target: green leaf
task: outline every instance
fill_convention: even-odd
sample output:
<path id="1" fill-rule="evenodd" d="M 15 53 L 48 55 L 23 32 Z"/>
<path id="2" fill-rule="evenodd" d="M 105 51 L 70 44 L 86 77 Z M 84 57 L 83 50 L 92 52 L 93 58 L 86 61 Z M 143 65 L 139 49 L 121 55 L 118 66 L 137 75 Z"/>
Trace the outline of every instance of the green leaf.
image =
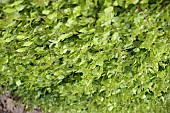
<path id="1" fill-rule="evenodd" d="M 24 2 L 24 0 L 18 0 L 16 1 L 10 5 L 11 7 L 16 6 Z"/>
<path id="2" fill-rule="evenodd" d="M 24 35 L 18 35 L 16 38 L 19 40 L 24 40 L 28 38 L 29 37 L 27 37 Z"/>
<path id="3" fill-rule="evenodd" d="M 133 49 L 134 52 L 139 52 L 141 50 L 138 48 Z"/>
<path id="4" fill-rule="evenodd" d="M 12 13 L 16 11 L 16 9 L 12 8 L 7 8 L 3 10 L 5 13 Z"/>
<path id="5" fill-rule="evenodd" d="M 22 84 L 20 80 L 17 80 L 16 83 L 17 86 L 20 86 Z"/>
<path id="6" fill-rule="evenodd" d="M 26 71 L 25 70 L 25 69 L 22 65 L 18 65 L 17 67 L 16 65 L 16 70 L 20 72 Z"/>
<path id="7" fill-rule="evenodd" d="M 6 57 L 4 58 L 0 58 L 0 65 L 8 63 L 8 58 Z"/>
<path id="8" fill-rule="evenodd" d="M 23 46 L 30 46 L 33 42 L 28 41 L 24 43 Z"/>
<path id="9" fill-rule="evenodd" d="M 4 41 L 7 42 L 11 42 L 13 39 L 13 37 L 9 38 L 8 38 Z"/>
<path id="10" fill-rule="evenodd" d="M 50 12 L 50 10 L 43 10 L 42 13 L 46 15 L 48 15 Z M 52 18 L 54 17 L 50 17 L 48 18 Z"/>
<path id="11" fill-rule="evenodd" d="M 119 5 L 117 1 L 114 1 L 113 5 L 116 6 L 118 6 Z"/>
<path id="12" fill-rule="evenodd" d="M 112 13 L 113 9 L 113 7 L 111 6 L 104 9 L 105 14 L 107 14 Z"/>
<path id="13" fill-rule="evenodd" d="M 97 59 L 96 65 L 103 66 L 103 59 Z"/>
<path id="14" fill-rule="evenodd" d="M 140 3 L 143 4 L 148 3 L 150 1 L 148 0 L 141 0 Z"/>
<path id="15" fill-rule="evenodd" d="M 27 50 L 27 48 L 21 48 L 16 50 L 18 52 L 23 52 Z"/>
<path id="16" fill-rule="evenodd" d="M 146 48 L 147 49 L 149 45 L 149 43 L 145 42 L 143 42 L 140 46 L 140 48 Z"/>
<path id="17" fill-rule="evenodd" d="M 67 33 L 69 34 L 63 34 L 58 38 L 58 42 L 61 41 L 62 41 L 67 38 L 71 37 L 73 34 L 71 33 Z"/>
<path id="18" fill-rule="evenodd" d="M 5 28 L 6 28 L 6 27 L 8 24 L 5 20 L 1 19 L 0 20 L 0 29 Z"/>
<path id="19" fill-rule="evenodd" d="M 110 111 L 112 111 L 113 107 L 114 106 L 111 106 L 107 109 Z"/>
<path id="20" fill-rule="evenodd" d="M 17 12 L 13 12 L 15 13 L 10 13 L 8 17 L 8 21 L 11 21 L 12 24 L 12 21 L 15 22 L 14 20 L 19 18 L 20 16 L 21 15 Z"/>
<path id="21" fill-rule="evenodd" d="M 130 4 L 134 4 L 134 5 L 138 3 L 140 1 L 138 0 L 127 0 L 125 6 L 126 9 Z"/>
<path id="22" fill-rule="evenodd" d="M 80 16 L 81 12 L 81 6 L 78 6 L 73 9 L 73 13 L 74 17 Z"/>
<path id="23" fill-rule="evenodd" d="M 22 11 L 25 7 L 25 5 L 18 5 L 16 8 L 17 11 Z"/>
<path id="24" fill-rule="evenodd" d="M 67 23 L 65 25 L 68 27 L 72 27 L 72 26 L 77 24 L 77 20 L 76 22 L 73 18 L 69 18 L 67 21 Z"/>
<path id="25" fill-rule="evenodd" d="M 54 13 L 48 15 L 47 18 L 51 20 L 57 17 L 57 15 L 54 11 Z"/>
<path id="26" fill-rule="evenodd" d="M 59 75 L 57 78 L 60 80 L 64 79 L 64 76 L 63 75 Z"/>

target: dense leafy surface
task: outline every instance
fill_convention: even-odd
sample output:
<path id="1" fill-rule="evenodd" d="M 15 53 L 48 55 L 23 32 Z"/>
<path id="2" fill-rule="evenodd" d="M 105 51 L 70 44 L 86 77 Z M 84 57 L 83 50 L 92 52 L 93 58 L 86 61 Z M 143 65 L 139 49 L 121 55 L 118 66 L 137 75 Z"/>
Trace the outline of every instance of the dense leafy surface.
<path id="1" fill-rule="evenodd" d="M 168 91 L 170 87 L 170 8 L 170 0 L 91 0 L 37 0 L 0 0 L 0 77 L 0 84 L 3 84 L 5 90 L 14 92 L 14 94 L 22 98 L 23 101 L 29 105 L 35 106 L 40 105 L 44 111 L 76 113 L 77 112 L 84 113 L 88 112 L 95 113 L 106 113 L 110 112 L 121 113 L 133 112 L 142 113 L 146 112 L 151 113 L 168 113 L 170 101 L 170 94 Z"/>

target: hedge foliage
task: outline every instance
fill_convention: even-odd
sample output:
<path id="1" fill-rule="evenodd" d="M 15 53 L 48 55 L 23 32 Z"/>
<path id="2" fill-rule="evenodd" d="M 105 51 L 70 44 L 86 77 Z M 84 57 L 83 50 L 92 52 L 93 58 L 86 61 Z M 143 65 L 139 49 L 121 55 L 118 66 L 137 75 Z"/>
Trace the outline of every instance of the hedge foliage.
<path id="1" fill-rule="evenodd" d="M 46 112 L 81 113 L 145 113 L 168 113 L 170 106 L 170 26 L 170 0 L 57 0 L 0 0 L 0 84 L 3 85 L 3 92 L 10 91 L 16 96 L 20 97 L 27 105 L 31 105 L 32 107 L 39 106 Z"/>

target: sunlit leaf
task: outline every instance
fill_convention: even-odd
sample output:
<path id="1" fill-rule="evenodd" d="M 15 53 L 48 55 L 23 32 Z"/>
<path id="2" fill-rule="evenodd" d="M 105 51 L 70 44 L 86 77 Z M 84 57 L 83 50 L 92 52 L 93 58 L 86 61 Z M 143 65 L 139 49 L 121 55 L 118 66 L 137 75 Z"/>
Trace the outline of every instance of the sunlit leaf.
<path id="1" fill-rule="evenodd" d="M 28 41 L 24 43 L 23 46 L 30 46 L 33 42 Z"/>
<path id="2" fill-rule="evenodd" d="M 27 50 L 27 48 L 21 48 L 16 50 L 18 52 L 23 52 Z"/>
<path id="3" fill-rule="evenodd" d="M 20 80 L 17 80 L 16 83 L 17 86 L 20 86 L 22 84 Z"/>
<path id="4" fill-rule="evenodd" d="M 9 8 L 2 10 L 7 13 L 12 13 L 16 11 L 16 9 L 12 8 Z"/>

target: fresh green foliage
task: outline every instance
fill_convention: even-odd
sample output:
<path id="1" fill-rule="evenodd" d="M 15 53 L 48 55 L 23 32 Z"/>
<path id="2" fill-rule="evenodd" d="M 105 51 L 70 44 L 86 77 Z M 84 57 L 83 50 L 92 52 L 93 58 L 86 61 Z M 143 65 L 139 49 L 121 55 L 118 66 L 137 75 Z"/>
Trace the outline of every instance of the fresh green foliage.
<path id="1" fill-rule="evenodd" d="M 168 113 L 170 105 L 170 44 L 170 0 L 0 0 L 0 77 L 0 84 L 3 85 L 5 91 L 11 91 L 17 96 L 21 97 L 26 104 L 34 107 L 40 105 L 45 112 L 49 111 L 56 113 L 62 112 L 67 113 L 117 113 Z"/>

